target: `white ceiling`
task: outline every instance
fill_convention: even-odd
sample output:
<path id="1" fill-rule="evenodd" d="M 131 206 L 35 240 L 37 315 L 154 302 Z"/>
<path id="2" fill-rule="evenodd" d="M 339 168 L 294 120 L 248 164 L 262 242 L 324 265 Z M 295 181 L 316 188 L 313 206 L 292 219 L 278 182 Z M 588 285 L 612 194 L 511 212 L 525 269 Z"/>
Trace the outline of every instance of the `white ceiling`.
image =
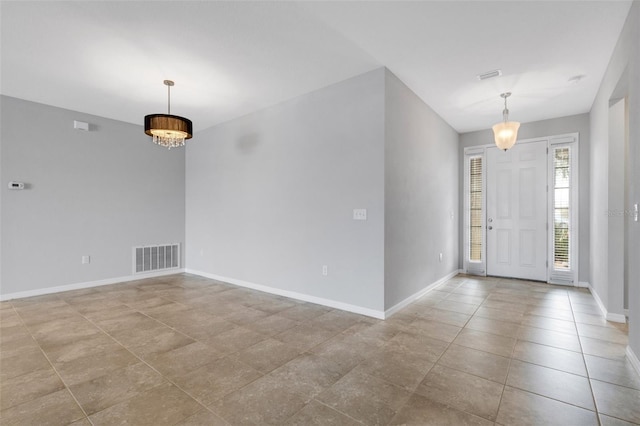
<path id="1" fill-rule="evenodd" d="M 171 79 L 177 83 L 172 90 L 172 113 L 191 118 L 197 131 L 385 65 L 460 133 L 487 128 L 501 119 L 502 103 L 500 92 L 514 92 L 508 103 L 512 119 L 523 122 L 588 112 L 632 2 L 628 1 L 543 1 L 315 2 L 205 2 L 173 1 L 89 2 L 1 2 L 1 94 L 138 124 L 146 114 L 166 112 L 166 88 L 161 81 Z M 480 82 L 476 74 L 500 68 L 504 76 Z M 577 85 L 567 80 L 576 75 L 587 76 Z"/>

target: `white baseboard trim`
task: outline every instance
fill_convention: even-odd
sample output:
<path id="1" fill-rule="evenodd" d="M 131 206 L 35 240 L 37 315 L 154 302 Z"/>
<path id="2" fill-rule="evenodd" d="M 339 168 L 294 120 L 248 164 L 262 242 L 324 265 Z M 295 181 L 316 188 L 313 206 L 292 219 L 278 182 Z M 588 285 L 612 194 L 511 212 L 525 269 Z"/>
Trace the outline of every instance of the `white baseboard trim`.
<path id="1" fill-rule="evenodd" d="M 622 314 L 611 313 L 607 311 L 607 310 L 594 288 L 589 284 L 588 287 L 597 304 L 606 320 L 608 321 L 620 323 L 626 323 L 626 316 Z"/>
<path id="2" fill-rule="evenodd" d="M 83 289 L 138 280 L 163 276 L 172 275 L 185 272 L 185 269 L 179 268 L 180 269 L 175 269 L 125 276 L 93 281 L 60 286 L 50 287 L 6 294 L 0 294 L 0 301 L 4 301 L 44 295 L 58 293 L 73 290 Z"/>
<path id="3" fill-rule="evenodd" d="M 267 293 L 273 294 L 329 307 L 359 314 L 379 319 L 385 319 L 385 312 L 333 300 L 282 289 L 232 278 L 190 269 L 186 269 L 186 273 L 192 274 L 228 283 L 242 287 L 249 288 Z"/>
<path id="4" fill-rule="evenodd" d="M 626 316 L 622 314 L 607 313 L 606 317 L 607 321 L 609 321 L 619 323 L 626 323 Z"/>
<path id="5" fill-rule="evenodd" d="M 606 308 L 600 298 L 598 294 L 593 287 L 589 283 L 588 288 L 594 299 L 597 303 L 600 310 L 604 317 L 606 318 L 608 313 Z"/>
<path id="6" fill-rule="evenodd" d="M 590 288 L 590 284 L 587 282 L 576 282 L 575 287 L 584 288 Z"/>
<path id="7" fill-rule="evenodd" d="M 384 318 L 388 318 L 423 296 L 429 292 L 445 282 L 461 273 L 461 270 L 456 270 L 454 271 L 422 289 L 398 303 L 384 312 Z"/>
<path id="8" fill-rule="evenodd" d="M 636 355 L 633 351 L 630 346 L 626 346 L 626 353 L 627 357 L 634 368 L 638 374 L 639 376 L 640 374 L 640 361 Z"/>

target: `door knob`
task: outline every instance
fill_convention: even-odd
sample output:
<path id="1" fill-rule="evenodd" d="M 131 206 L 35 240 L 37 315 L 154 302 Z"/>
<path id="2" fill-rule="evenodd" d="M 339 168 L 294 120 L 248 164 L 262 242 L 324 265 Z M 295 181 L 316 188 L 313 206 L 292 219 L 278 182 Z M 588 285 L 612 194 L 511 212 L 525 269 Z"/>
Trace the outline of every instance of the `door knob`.
<path id="1" fill-rule="evenodd" d="M 488 226 L 488 229 L 491 230 L 494 228 L 492 226 Z"/>

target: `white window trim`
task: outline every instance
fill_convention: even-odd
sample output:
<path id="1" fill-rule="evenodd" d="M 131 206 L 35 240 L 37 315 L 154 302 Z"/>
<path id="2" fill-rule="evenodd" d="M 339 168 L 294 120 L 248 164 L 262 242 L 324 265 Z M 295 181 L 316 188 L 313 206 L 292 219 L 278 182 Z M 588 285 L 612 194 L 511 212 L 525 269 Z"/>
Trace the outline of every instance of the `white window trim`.
<path id="1" fill-rule="evenodd" d="M 463 192 L 464 196 L 463 209 L 464 213 L 463 216 L 463 271 L 468 274 L 486 276 L 486 226 L 482 226 L 482 239 L 483 243 L 482 252 L 482 259 L 480 262 L 470 261 L 470 234 L 469 230 L 470 222 L 470 175 L 469 170 L 470 164 L 470 160 L 478 157 L 482 159 L 482 218 L 483 224 L 486 224 L 486 165 L 485 146 L 479 147 L 466 148 L 464 151 L 464 185 Z"/>
<path id="2" fill-rule="evenodd" d="M 549 137 L 548 174 L 548 269 L 548 282 L 554 284 L 571 285 L 578 286 L 579 252 L 579 141 L 579 133 L 568 134 Z M 553 231 L 553 175 L 554 171 L 553 156 L 553 148 L 569 147 L 571 155 L 570 160 L 570 198 L 569 202 L 570 210 L 570 238 L 569 242 L 570 252 L 570 256 L 569 260 L 571 267 L 568 271 L 554 270 L 554 249 L 553 244 L 554 238 Z"/>

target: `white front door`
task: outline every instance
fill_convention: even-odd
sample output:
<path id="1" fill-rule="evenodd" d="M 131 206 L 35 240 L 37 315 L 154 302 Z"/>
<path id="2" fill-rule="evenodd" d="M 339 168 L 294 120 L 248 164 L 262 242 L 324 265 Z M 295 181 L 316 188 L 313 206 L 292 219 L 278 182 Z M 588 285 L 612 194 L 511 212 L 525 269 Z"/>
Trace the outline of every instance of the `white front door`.
<path id="1" fill-rule="evenodd" d="M 487 199 L 486 206 L 487 275 L 547 281 L 547 140 L 519 143 L 506 152 L 493 147 L 487 149 Z"/>

